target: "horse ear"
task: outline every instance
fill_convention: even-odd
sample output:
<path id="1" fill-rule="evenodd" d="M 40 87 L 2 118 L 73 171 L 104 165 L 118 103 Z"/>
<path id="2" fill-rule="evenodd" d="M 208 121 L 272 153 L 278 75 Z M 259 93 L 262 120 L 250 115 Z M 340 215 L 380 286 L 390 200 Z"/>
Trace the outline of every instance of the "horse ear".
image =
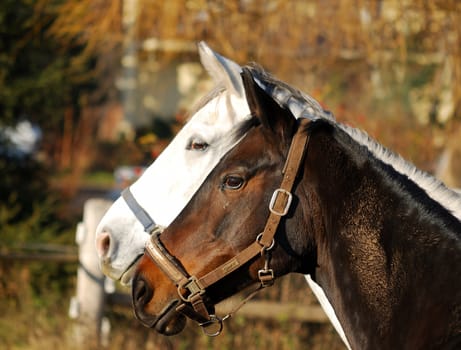
<path id="1" fill-rule="evenodd" d="M 242 70 L 242 68 L 236 63 L 214 52 L 205 42 L 201 41 L 198 45 L 199 54 L 202 64 L 208 72 L 213 80 L 217 84 L 223 84 L 226 89 L 233 92 L 238 96 L 244 97 L 244 90 L 240 75 Z"/>
<path id="2" fill-rule="evenodd" d="M 255 81 L 251 72 L 248 68 L 243 68 L 241 74 L 247 101 L 252 115 L 260 120 L 261 124 L 275 132 L 281 132 L 283 137 L 287 130 L 290 135 L 291 134 L 296 120 L 290 111 L 281 107 L 268 93 L 261 88 L 259 84 Z"/>

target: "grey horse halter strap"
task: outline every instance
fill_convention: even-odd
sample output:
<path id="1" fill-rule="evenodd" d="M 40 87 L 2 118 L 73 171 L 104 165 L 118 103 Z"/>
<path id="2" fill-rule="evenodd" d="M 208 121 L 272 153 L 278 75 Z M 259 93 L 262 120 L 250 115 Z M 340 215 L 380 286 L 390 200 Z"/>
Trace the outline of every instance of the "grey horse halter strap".
<path id="1" fill-rule="evenodd" d="M 122 196 L 132 212 L 134 213 L 136 217 L 141 223 L 143 225 L 146 232 L 150 233 L 156 229 L 158 225 L 155 222 L 151 217 L 143 208 L 137 201 L 134 197 L 129 187 L 126 187 L 122 192 Z"/>

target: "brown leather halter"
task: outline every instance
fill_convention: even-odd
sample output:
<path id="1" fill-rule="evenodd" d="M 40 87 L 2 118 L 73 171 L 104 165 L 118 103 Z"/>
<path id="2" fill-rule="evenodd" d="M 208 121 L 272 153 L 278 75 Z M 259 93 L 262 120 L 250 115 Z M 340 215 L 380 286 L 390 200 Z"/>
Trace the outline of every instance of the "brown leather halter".
<path id="1" fill-rule="evenodd" d="M 205 333 L 210 336 L 216 336 L 222 332 L 222 322 L 233 314 L 236 310 L 222 318 L 208 312 L 204 302 L 204 297 L 207 288 L 224 278 L 252 259 L 260 255 L 264 257 L 265 261 L 264 267 L 257 272 L 260 283 L 259 287 L 239 305 L 238 309 L 259 290 L 272 285 L 274 281 L 274 272 L 270 267 L 271 251 L 275 244 L 274 237 L 279 224 L 282 217 L 288 213 L 292 199 L 291 191 L 305 152 L 309 138 L 304 126 L 308 124 L 309 119 L 299 119 L 299 126 L 292 140 L 286 162 L 282 172 L 284 177 L 279 188 L 274 191 L 269 206 L 270 213 L 263 232 L 258 235 L 253 243 L 228 261 L 201 277 L 191 276 L 178 264 L 176 259 L 170 254 L 160 240 L 160 232 L 158 231 L 152 234 L 151 239 L 147 242 L 145 251 L 159 268 L 168 276 L 177 287 L 178 294 L 182 302 L 176 307 L 176 311 L 180 312 L 199 323 L 203 328 Z M 216 330 L 211 332 L 206 329 L 214 325 Z"/>

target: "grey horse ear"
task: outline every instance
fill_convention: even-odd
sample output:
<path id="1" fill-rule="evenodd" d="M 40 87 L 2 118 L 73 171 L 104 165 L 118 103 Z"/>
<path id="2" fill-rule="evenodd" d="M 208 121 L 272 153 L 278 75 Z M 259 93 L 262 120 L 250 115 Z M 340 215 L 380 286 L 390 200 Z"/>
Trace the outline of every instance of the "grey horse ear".
<path id="1" fill-rule="evenodd" d="M 198 45 L 198 50 L 202 64 L 208 72 L 213 80 L 217 84 L 223 84 L 225 88 L 239 96 L 244 97 L 244 90 L 241 76 L 242 68 L 236 63 L 220 55 L 212 50 L 205 42 L 201 41 Z"/>

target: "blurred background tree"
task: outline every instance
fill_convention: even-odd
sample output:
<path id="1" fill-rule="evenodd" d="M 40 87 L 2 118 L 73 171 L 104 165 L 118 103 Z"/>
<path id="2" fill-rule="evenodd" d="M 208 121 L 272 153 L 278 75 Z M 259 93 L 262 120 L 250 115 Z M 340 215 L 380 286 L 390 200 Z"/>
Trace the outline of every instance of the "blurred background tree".
<path id="1" fill-rule="evenodd" d="M 408 156 L 420 166 L 433 171 L 434 151 L 406 153 L 403 142 L 416 145 L 415 149 L 427 143 L 426 137 L 433 139 L 435 150 L 446 145 L 445 137 L 429 134 L 438 131 L 425 126 L 446 127 L 445 136 L 459 123 L 461 102 L 461 30 L 459 25 L 461 18 L 461 2 L 454 0 L 416 1 L 378 0 L 371 1 L 355 0 L 297 1 L 287 0 L 246 0 L 236 1 L 176 0 L 167 1 L 145 0 L 82 0 L 78 1 L 65 1 L 56 7 L 57 17 L 47 32 L 65 48 L 80 47 L 72 62 L 87 62 L 94 59 L 93 72 L 98 78 L 100 91 L 116 93 L 113 88 L 120 76 L 120 69 L 136 62 L 153 61 L 157 66 L 185 54 L 177 47 L 192 46 L 199 40 L 205 40 L 217 51 L 241 64 L 253 61 L 257 62 L 280 78 L 302 89 L 328 105 L 339 119 L 364 128 L 387 145 Z M 397 141 L 394 128 L 400 129 L 405 136 Z M 55 2 L 42 0 L 43 6 Z M 421 127 L 426 128 L 422 138 Z"/>
<path id="2" fill-rule="evenodd" d="M 123 13 L 130 10 L 134 19 L 130 34 L 138 47 L 139 60 L 146 59 L 142 46 L 157 45 L 162 41 L 179 40 L 193 43 L 204 39 L 216 50 L 242 64 L 251 61 L 256 61 L 282 78 L 301 81 L 308 71 L 320 74 L 319 82 L 338 70 L 339 64 L 345 81 L 359 73 L 369 80 L 376 79 L 376 70 L 386 66 L 393 69 L 394 78 L 403 81 L 414 66 L 431 64 L 439 66 L 450 65 L 451 81 L 456 83 L 461 77 L 460 58 L 461 38 L 459 25 L 461 5 L 457 0 L 417 1 L 376 0 L 372 1 L 350 0 L 300 1 L 278 0 L 227 1 L 181 0 L 167 1 L 143 0 L 107 1 L 83 0 L 65 2 L 58 10 L 59 16 L 50 31 L 62 43 L 69 46 L 76 42 L 85 47 L 78 59 L 83 61 L 89 57 L 97 57 L 97 69 L 101 72 L 118 70 L 116 55 L 125 43 L 127 25 L 123 23 Z M 451 85 L 458 118 L 461 95 L 459 84 Z M 155 60 L 170 59 L 179 52 L 172 50 L 156 55 Z M 345 62 L 356 69 L 344 67 Z M 433 76 L 436 83 L 440 77 Z"/>
<path id="3" fill-rule="evenodd" d="M 129 60 L 160 62 L 168 62 L 185 53 L 174 49 L 152 51 L 157 47 L 187 43 L 193 47 L 198 40 L 205 40 L 216 50 L 242 64 L 252 61 L 257 62 L 277 76 L 313 95 L 328 106 L 340 120 L 360 125 L 389 146 L 403 151 L 397 140 L 386 140 L 395 133 L 381 126 L 382 121 L 419 126 L 429 124 L 440 127 L 460 121 L 461 93 L 461 34 L 461 2 L 454 0 L 416 1 L 376 0 L 327 0 L 323 1 L 261 0 L 222 1 L 186 0 L 157 1 L 153 0 L 52 0 L 20 1 L 4 0 L 0 6 L 0 25 L 2 38 L 0 54 L 0 124 L 10 124 L 25 116 L 44 128 L 42 148 L 50 166 L 65 174 L 78 186 L 78 180 L 92 164 L 91 150 L 96 148 L 96 132 L 101 119 L 101 107 L 121 98 L 117 83 L 122 68 L 130 64 Z M 420 152 L 409 156 L 420 165 L 428 166 L 433 157 L 418 159 Z M 435 141 L 439 148 L 446 143 L 439 138 Z M 423 140 L 414 140 L 418 146 Z"/>
<path id="4" fill-rule="evenodd" d="M 73 243 L 75 219 L 62 214 L 61 208 L 65 201 L 50 183 L 58 168 L 57 156 L 62 144 L 63 126 L 67 110 L 79 110 L 81 97 L 92 93 L 96 88 L 96 83 L 90 62 L 77 66 L 72 64 L 71 57 L 80 55 L 78 47 L 64 48 L 47 32 L 57 17 L 56 7 L 38 1 L 18 0 L 0 1 L 0 172 L 2 179 L 0 183 L 0 252 L 39 242 Z M 22 308 L 30 308 L 31 312 L 36 311 L 35 307 L 53 304 L 72 283 L 71 274 L 75 276 L 75 267 L 63 265 L 46 266 L 41 263 L 33 263 L 26 268 L 0 260 L 0 298 L 6 302 L 0 304 L 2 314 L 12 315 Z M 0 343 L 5 335 L 14 334 L 14 328 L 5 327 L 9 322 L 1 322 Z M 25 151 L 21 150 L 21 142 L 31 142 L 35 136 L 41 143 Z M 8 135 L 20 135 L 19 143 L 13 142 Z M 12 313 L 6 312 L 11 305 Z"/>

